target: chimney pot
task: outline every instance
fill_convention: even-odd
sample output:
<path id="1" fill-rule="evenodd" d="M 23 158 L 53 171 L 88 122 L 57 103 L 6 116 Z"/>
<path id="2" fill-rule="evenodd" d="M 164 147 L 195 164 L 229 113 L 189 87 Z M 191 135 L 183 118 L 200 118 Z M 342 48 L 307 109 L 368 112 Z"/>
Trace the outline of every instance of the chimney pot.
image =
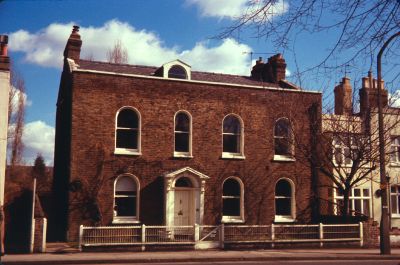
<path id="1" fill-rule="evenodd" d="M 0 35 L 0 56 L 7 57 L 8 55 L 7 48 L 8 40 L 8 36 L 6 35 Z"/>

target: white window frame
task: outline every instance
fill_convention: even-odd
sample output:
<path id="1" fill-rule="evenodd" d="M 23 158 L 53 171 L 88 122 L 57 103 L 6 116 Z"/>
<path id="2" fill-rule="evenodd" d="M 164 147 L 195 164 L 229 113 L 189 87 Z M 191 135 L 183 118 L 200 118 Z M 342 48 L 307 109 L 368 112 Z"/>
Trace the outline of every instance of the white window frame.
<path id="1" fill-rule="evenodd" d="M 396 166 L 400 166 L 400 136 L 393 136 L 391 137 L 390 156 L 390 165 Z"/>
<path id="2" fill-rule="evenodd" d="M 113 203 L 113 219 L 112 223 L 140 223 L 140 193 L 140 183 L 136 176 L 135 176 L 131 174 L 122 174 L 116 178 L 114 182 Z M 130 196 L 122 195 L 116 195 L 116 185 L 118 181 L 118 180 L 123 177 L 128 177 L 132 179 L 135 183 L 136 185 L 136 216 L 117 216 L 115 211 L 114 210 L 116 204 L 115 203 L 117 197 L 124 197 L 124 196 L 128 197 Z"/>
<path id="3" fill-rule="evenodd" d="M 174 116 L 174 143 L 173 147 L 174 151 L 173 156 L 175 157 L 192 158 L 192 116 L 188 111 L 184 110 L 180 110 L 176 112 Z M 176 134 L 179 133 L 186 133 L 181 131 L 176 131 L 176 118 L 178 114 L 183 113 L 188 116 L 189 122 L 189 141 L 188 146 L 189 144 L 189 148 L 188 152 L 180 152 L 175 150 L 175 144 Z"/>
<path id="4" fill-rule="evenodd" d="M 368 187 L 355 187 L 357 188 L 352 188 L 352 189 L 349 196 L 349 204 L 352 215 L 354 215 L 355 207 L 355 201 L 360 199 L 361 203 L 361 212 L 363 215 L 367 215 L 365 214 L 364 205 L 364 200 L 368 200 L 369 213 L 368 217 L 372 217 L 372 209 L 371 204 L 372 200 L 371 193 L 371 189 Z M 334 203 L 339 206 L 338 201 L 338 200 L 342 200 L 343 202 L 344 196 L 338 194 L 337 189 L 333 189 L 335 190 L 334 195 Z M 355 189 L 360 190 L 360 196 L 355 196 Z M 369 196 L 365 196 L 363 192 L 363 190 L 368 190 Z M 337 215 L 339 210 L 337 207 L 335 210 L 335 214 Z"/>
<path id="5" fill-rule="evenodd" d="M 240 215 L 238 216 L 231 216 L 223 215 L 223 208 L 221 207 L 222 218 L 221 221 L 223 223 L 243 223 L 245 222 L 244 217 L 244 185 L 241 179 L 233 176 L 231 177 L 226 178 L 222 184 L 222 204 L 224 199 L 235 198 L 237 198 L 237 196 L 224 196 L 223 192 L 223 188 L 226 181 L 230 179 L 232 179 L 238 182 L 239 183 L 240 191 Z"/>
<path id="6" fill-rule="evenodd" d="M 115 118 L 115 135 L 114 139 L 115 143 L 114 148 L 115 146 L 114 154 L 125 155 L 141 155 L 141 115 L 139 111 L 135 108 L 130 106 L 124 106 L 117 111 Z M 129 109 L 137 113 L 138 118 L 137 139 L 137 147 L 136 149 L 124 148 L 117 147 L 117 130 L 125 129 L 128 130 L 133 130 L 130 128 L 118 127 L 118 116 L 120 112 L 125 109 Z"/>
<path id="7" fill-rule="evenodd" d="M 242 119 L 239 115 L 232 113 L 230 113 L 223 118 L 222 123 L 222 158 L 231 159 L 245 159 L 244 152 L 244 123 Z M 225 119 L 230 116 L 234 116 L 235 117 L 239 120 L 240 128 L 240 133 L 239 142 L 240 140 L 239 147 L 239 152 L 237 153 L 228 152 L 224 152 L 223 147 L 224 149 L 224 135 L 238 135 L 234 133 L 225 133 L 224 130 L 224 123 Z"/>
<path id="8" fill-rule="evenodd" d="M 294 154 L 293 138 L 292 125 L 291 121 L 287 118 L 285 117 L 281 117 L 275 121 L 273 132 L 274 146 L 273 144 L 274 151 L 274 155 L 273 160 L 276 161 L 286 161 L 288 162 L 295 161 Z M 282 139 L 287 138 L 288 140 L 290 153 L 289 155 L 285 155 L 275 154 L 275 151 L 276 139 Z M 287 122 L 289 131 L 287 137 L 280 136 L 275 135 L 275 130 L 277 123 L 282 120 L 284 120 Z"/>
<path id="9" fill-rule="evenodd" d="M 274 191 L 274 201 L 275 215 L 274 222 L 295 222 L 296 220 L 296 211 L 295 192 L 295 185 L 293 181 L 291 179 L 287 178 L 280 178 L 275 182 Z M 277 215 L 276 212 L 276 199 L 282 199 L 287 198 L 289 197 L 281 196 L 276 196 L 276 187 L 279 181 L 281 181 L 282 180 L 287 181 L 289 184 L 291 188 L 291 195 L 290 199 L 292 200 L 290 201 L 291 207 L 291 214 L 289 215 Z"/>
<path id="10" fill-rule="evenodd" d="M 391 216 L 395 218 L 400 218 L 400 205 L 399 201 L 400 193 L 400 184 L 393 184 L 395 185 L 391 185 L 391 187 L 393 186 L 397 187 L 396 192 L 392 192 L 391 188 L 390 191 L 390 201 L 391 205 L 390 210 Z M 396 196 L 397 213 L 393 213 L 392 210 L 392 196 Z"/>
<path id="11" fill-rule="evenodd" d="M 335 137 L 332 140 L 332 145 L 333 149 L 332 151 L 333 155 L 332 158 L 334 165 L 339 166 L 339 165 L 343 167 L 351 167 L 353 163 L 353 160 L 351 156 L 352 153 L 359 148 L 356 144 L 355 136 L 351 136 L 350 143 L 350 147 L 345 144 L 342 140 Z M 336 159 L 337 150 L 340 150 L 340 155 L 341 159 L 343 162 L 339 164 Z M 349 162 L 348 163 L 346 162 L 347 158 L 346 156 L 346 152 L 348 152 L 349 158 L 348 157 Z"/>

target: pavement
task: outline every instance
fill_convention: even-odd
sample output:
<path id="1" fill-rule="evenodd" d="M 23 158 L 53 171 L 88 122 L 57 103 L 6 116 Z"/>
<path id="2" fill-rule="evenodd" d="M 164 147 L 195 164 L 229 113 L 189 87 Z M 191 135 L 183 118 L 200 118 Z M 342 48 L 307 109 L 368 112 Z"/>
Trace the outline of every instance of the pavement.
<path id="1" fill-rule="evenodd" d="M 391 255 L 380 255 L 379 249 L 341 248 L 315 248 L 313 249 L 280 249 L 246 250 L 207 250 L 169 251 L 125 252 L 79 252 L 75 251 L 57 252 L 37 254 L 9 254 L 2 257 L 1 264 L 10 265 L 35 264 L 39 265 L 62 264 L 110 264 L 133 263 L 155 263 L 168 262 L 172 263 L 185 262 L 211 262 L 234 261 L 265 261 L 304 260 L 396 260 L 400 262 L 400 248 L 392 248 Z"/>

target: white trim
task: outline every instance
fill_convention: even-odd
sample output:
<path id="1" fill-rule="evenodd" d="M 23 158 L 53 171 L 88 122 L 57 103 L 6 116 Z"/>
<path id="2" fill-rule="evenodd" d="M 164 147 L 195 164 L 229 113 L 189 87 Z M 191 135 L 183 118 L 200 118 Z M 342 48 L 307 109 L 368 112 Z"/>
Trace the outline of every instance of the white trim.
<path id="1" fill-rule="evenodd" d="M 167 80 L 177 82 L 185 82 L 190 83 L 205 84 L 223 86 L 228 86 L 240 88 L 251 88 L 265 90 L 279 91 L 299 93 L 322 94 L 322 92 L 316 91 L 312 91 L 298 90 L 282 88 L 264 86 L 260 86 L 240 84 L 229 83 L 219 82 L 215 82 L 196 80 L 175 79 L 169 78 L 167 79 L 163 77 L 155 76 L 148 76 L 133 74 L 128 74 L 112 72 L 94 70 L 82 69 L 73 69 L 74 72 L 87 73 L 101 74 L 108 75 L 112 75 L 130 77 L 141 78 L 146 79 Z"/>
<path id="2" fill-rule="evenodd" d="M 163 77 L 166 78 L 171 79 L 169 76 L 169 71 L 172 67 L 177 65 L 178 66 L 183 68 L 183 69 L 186 73 L 186 79 L 182 79 L 185 80 L 191 80 L 191 66 L 178 59 L 164 64 L 162 65 L 163 71 Z M 179 78 L 171 78 L 173 79 L 180 80 Z"/>
<path id="3" fill-rule="evenodd" d="M 224 196 L 223 189 L 225 182 L 230 179 L 233 179 L 239 183 L 240 189 L 240 206 L 239 212 L 240 210 L 240 215 L 238 216 L 227 216 L 223 215 L 223 210 L 222 208 L 221 215 L 222 216 L 221 221 L 223 223 L 243 223 L 245 222 L 244 213 L 244 185 L 241 179 L 237 177 L 233 176 L 232 176 L 225 179 L 222 184 L 222 194 L 221 199 L 222 197 L 222 202 L 223 204 L 224 197 L 228 197 L 226 196 Z"/>
<path id="4" fill-rule="evenodd" d="M 135 175 L 128 173 L 124 173 L 120 175 L 114 180 L 113 187 L 113 213 L 114 211 L 112 223 L 140 223 L 140 183 L 138 179 Z M 121 177 L 128 177 L 130 178 L 135 182 L 136 186 L 136 216 L 119 216 L 115 215 L 114 209 L 115 207 L 115 203 L 116 193 L 115 195 L 116 189 L 116 184 Z"/>
<path id="5" fill-rule="evenodd" d="M 284 178 L 280 178 L 275 182 L 274 189 L 274 208 L 275 212 L 274 219 L 275 222 L 294 222 L 296 219 L 296 201 L 295 197 L 296 193 L 295 192 L 295 185 L 293 181 L 289 178 L 283 177 Z M 276 189 L 277 183 L 282 180 L 287 181 L 289 184 L 291 188 L 291 214 L 289 215 L 277 215 L 276 212 L 276 197 L 277 199 L 276 193 Z"/>
<path id="6" fill-rule="evenodd" d="M 114 154 L 119 155 L 142 155 L 141 150 L 141 115 L 139 111 L 134 107 L 130 106 L 122 106 L 116 113 L 115 117 L 114 138 Z M 122 148 L 118 148 L 117 145 L 117 138 L 118 120 L 118 116 L 120 112 L 125 109 L 129 109 L 132 110 L 137 113 L 138 118 L 137 139 L 137 149 Z"/>
<path id="7" fill-rule="evenodd" d="M 275 154 L 273 158 L 274 161 L 290 162 L 294 162 L 297 160 L 292 156 L 277 155 Z"/>
<path id="8" fill-rule="evenodd" d="M 244 123 L 241 117 L 238 115 L 234 113 L 228 113 L 230 114 L 225 115 L 222 121 L 222 132 L 221 136 L 222 140 L 222 147 L 221 145 L 222 153 L 221 158 L 234 159 L 245 159 L 244 150 Z M 223 147 L 224 149 L 224 135 L 235 135 L 237 134 L 225 133 L 224 132 L 224 123 L 225 119 L 230 116 L 234 116 L 239 120 L 240 128 L 240 135 L 239 139 L 240 139 L 239 147 L 239 151 L 238 153 L 224 152 Z"/>
<path id="9" fill-rule="evenodd" d="M 173 148 L 174 150 L 173 155 L 174 157 L 183 158 L 193 158 L 192 151 L 192 129 L 193 131 L 192 122 L 192 116 L 188 111 L 184 110 L 180 110 L 176 112 L 174 116 L 174 143 Z M 188 145 L 189 147 L 189 151 L 187 152 L 181 152 L 175 151 L 175 136 L 177 132 L 175 129 L 176 129 L 176 117 L 178 113 L 182 113 L 186 114 L 189 119 L 189 141 Z"/>

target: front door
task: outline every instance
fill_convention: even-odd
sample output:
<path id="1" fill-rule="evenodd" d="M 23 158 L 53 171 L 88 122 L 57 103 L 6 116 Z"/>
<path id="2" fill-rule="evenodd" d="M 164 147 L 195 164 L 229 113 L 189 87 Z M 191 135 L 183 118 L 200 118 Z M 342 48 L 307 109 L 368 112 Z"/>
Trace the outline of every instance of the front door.
<path id="1" fill-rule="evenodd" d="M 193 225 L 193 205 L 192 190 L 188 189 L 176 189 L 175 191 L 174 212 L 174 225 L 176 226 L 180 226 Z"/>

